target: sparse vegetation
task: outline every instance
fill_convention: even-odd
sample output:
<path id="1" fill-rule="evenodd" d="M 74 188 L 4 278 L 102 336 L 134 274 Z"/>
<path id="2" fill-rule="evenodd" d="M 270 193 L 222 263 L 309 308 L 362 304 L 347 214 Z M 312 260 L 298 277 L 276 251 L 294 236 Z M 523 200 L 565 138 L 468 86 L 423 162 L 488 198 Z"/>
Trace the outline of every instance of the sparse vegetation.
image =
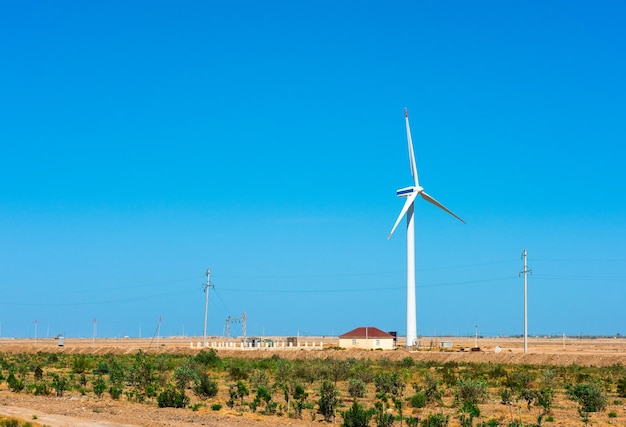
<path id="1" fill-rule="evenodd" d="M 610 402 L 609 410 L 603 414 L 605 421 L 614 423 L 620 412 L 614 410 L 626 393 L 626 368 L 620 365 L 607 367 L 516 365 L 450 362 L 446 363 L 426 362 L 413 357 L 389 359 L 385 355 L 371 359 L 344 358 L 338 361 L 330 357 L 294 359 L 283 359 L 277 355 L 267 358 L 220 358 L 215 351 L 200 350 L 195 356 L 155 354 L 139 351 L 133 354 L 80 355 L 64 354 L 0 354 L 0 377 L 5 391 L 42 396 L 84 395 L 88 398 L 119 399 L 156 406 L 177 408 L 188 411 L 220 411 L 226 406 L 227 413 L 255 413 L 259 417 L 281 416 L 304 420 L 321 420 L 346 425 L 445 427 L 449 425 L 488 427 L 530 425 L 536 426 L 554 421 L 551 408 L 557 407 L 558 423 L 596 423 L 597 419 L 591 413 L 605 411 Z M 494 418 L 494 408 L 500 401 L 508 406 L 504 417 Z M 569 418 L 563 421 L 564 410 Z"/>

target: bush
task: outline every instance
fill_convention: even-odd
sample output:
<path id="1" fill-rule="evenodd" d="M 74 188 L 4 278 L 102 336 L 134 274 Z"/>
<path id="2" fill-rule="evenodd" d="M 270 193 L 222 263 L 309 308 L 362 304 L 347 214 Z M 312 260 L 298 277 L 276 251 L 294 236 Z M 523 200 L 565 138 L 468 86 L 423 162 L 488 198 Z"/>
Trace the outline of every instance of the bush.
<path id="1" fill-rule="evenodd" d="M 360 379 L 356 378 L 352 378 L 349 380 L 348 391 L 349 395 L 354 398 L 362 398 L 365 394 L 366 388 L 366 384 Z"/>
<path id="2" fill-rule="evenodd" d="M 512 403 L 513 399 L 513 395 L 512 391 L 508 388 L 502 388 L 501 390 L 500 388 L 500 393 L 501 403 L 506 405 L 510 405 Z"/>
<path id="3" fill-rule="evenodd" d="M 229 369 L 229 375 L 232 380 L 236 381 L 243 380 L 247 380 L 249 376 L 247 369 L 241 366 L 240 366 L 234 365 L 236 366 L 231 366 Z"/>
<path id="4" fill-rule="evenodd" d="M 122 389 L 120 387 L 112 386 L 109 389 L 109 393 L 112 399 L 117 400 L 118 400 L 122 393 Z"/>
<path id="5" fill-rule="evenodd" d="M 68 385 L 67 377 L 66 379 L 63 375 L 59 375 L 56 374 L 52 375 L 52 388 L 54 388 L 55 389 L 57 393 L 57 397 L 63 397 L 63 392 L 68 389 L 69 383 Z"/>
<path id="6" fill-rule="evenodd" d="M 105 382 L 101 376 L 100 376 L 94 381 L 93 382 L 93 390 L 97 397 L 101 397 L 105 390 L 106 390 L 106 386 Z"/>
<path id="7" fill-rule="evenodd" d="M 318 401 L 319 413 L 324 416 L 325 421 L 330 422 L 334 417 L 336 408 L 339 402 L 337 389 L 332 383 L 328 381 L 324 381 L 321 386 L 320 391 L 320 398 Z"/>
<path id="8" fill-rule="evenodd" d="M 82 354 L 77 356 L 76 355 L 73 359 L 72 364 L 72 372 L 79 374 L 83 373 L 87 370 L 89 366 L 89 362 L 86 356 L 87 355 Z"/>
<path id="9" fill-rule="evenodd" d="M 200 397 L 205 398 L 210 398 L 216 396 L 218 392 L 218 385 L 217 381 L 211 379 L 206 373 L 202 373 L 199 377 L 199 381 L 195 384 L 193 389 L 195 394 Z"/>
<path id="10" fill-rule="evenodd" d="M 211 410 L 215 411 L 219 411 L 222 407 L 222 405 L 218 403 L 211 405 Z"/>
<path id="11" fill-rule="evenodd" d="M 49 385 L 45 382 L 40 382 L 33 385 L 33 394 L 37 396 L 48 396 L 51 394 L 51 390 Z"/>
<path id="12" fill-rule="evenodd" d="M 607 399 L 606 395 L 600 386 L 596 383 L 583 383 L 572 387 L 568 387 L 568 394 L 571 399 L 577 401 L 580 406 L 580 411 L 585 412 L 595 412 L 603 410 L 606 407 Z"/>
<path id="13" fill-rule="evenodd" d="M 372 416 L 371 411 L 364 410 L 363 406 L 358 403 L 355 399 L 352 405 L 347 411 L 342 413 L 343 418 L 343 422 L 342 426 L 349 427 L 367 427 Z"/>
<path id="14" fill-rule="evenodd" d="M 404 384 L 398 373 L 394 372 L 389 373 L 381 373 L 377 375 L 374 380 L 377 395 L 390 395 L 396 397 L 401 396 L 404 388 Z"/>
<path id="15" fill-rule="evenodd" d="M 626 377 L 624 378 L 622 378 L 617 381 L 617 392 L 619 397 L 626 398 Z"/>
<path id="16" fill-rule="evenodd" d="M 216 367 L 220 365 L 221 361 L 217 353 L 214 349 L 210 349 L 207 351 L 203 349 L 194 358 L 197 363 L 206 367 Z"/>
<path id="17" fill-rule="evenodd" d="M 423 427 L 447 427 L 449 420 L 449 416 L 437 413 L 429 416 L 422 420 L 421 425 Z"/>
<path id="18" fill-rule="evenodd" d="M 400 362 L 400 367 L 405 368 L 410 368 L 415 366 L 415 360 L 411 357 L 404 357 Z"/>
<path id="19" fill-rule="evenodd" d="M 466 402 L 473 404 L 483 403 L 488 397 L 486 382 L 480 380 L 476 380 L 467 379 L 457 381 L 457 388 L 454 393 L 455 395 L 455 403 L 460 404 Z"/>
<path id="20" fill-rule="evenodd" d="M 23 380 L 18 380 L 15 376 L 13 372 L 11 372 L 7 378 L 7 382 L 9 389 L 13 392 L 17 393 L 21 391 L 25 388 L 25 384 Z"/>
<path id="21" fill-rule="evenodd" d="M 185 395 L 183 391 L 180 391 L 170 386 L 166 388 L 163 392 L 158 395 L 157 400 L 158 406 L 162 408 L 169 407 L 178 408 L 182 408 L 186 407 L 189 403 L 189 398 Z"/>
<path id="22" fill-rule="evenodd" d="M 414 408 L 423 408 L 426 404 L 426 396 L 423 392 L 418 392 L 409 398 L 410 405 Z"/>
<path id="23" fill-rule="evenodd" d="M 382 401 L 375 402 L 374 416 L 375 422 L 377 427 L 392 427 L 394 420 L 394 416 L 386 411 L 385 405 Z"/>

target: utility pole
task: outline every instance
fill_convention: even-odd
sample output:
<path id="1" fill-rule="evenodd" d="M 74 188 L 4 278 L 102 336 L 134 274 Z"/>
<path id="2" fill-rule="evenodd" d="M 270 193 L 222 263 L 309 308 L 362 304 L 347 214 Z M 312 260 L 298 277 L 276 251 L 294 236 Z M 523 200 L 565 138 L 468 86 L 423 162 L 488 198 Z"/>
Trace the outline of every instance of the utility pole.
<path id="1" fill-rule="evenodd" d="M 159 319 L 157 329 L 157 349 L 159 345 L 160 335 L 160 329 L 162 320 L 162 316 L 160 316 Z"/>
<path id="2" fill-rule="evenodd" d="M 93 344 L 95 347 L 95 343 L 97 331 L 97 321 L 95 317 L 94 316 L 93 323 Z"/>
<path id="3" fill-rule="evenodd" d="M 209 288 L 215 286 L 210 283 L 210 268 L 208 268 L 206 272 L 207 280 L 204 286 L 205 298 L 205 308 L 204 319 L 203 348 L 207 348 L 207 327 L 208 315 L 209 293 Z"/>
<path id="4" fill-rule="evenodd" d="M 475 348 L 478 348 L 478 327 L 479 326 L 475 325 Z"/>
<path id="5" fill-rule="evenodd" d="M 527 274 L 530 272 L 532 275 L 532 270 L 528 269 L 527 262 L 527 251 L 528 250 L 524 249 L 522 254 L 522 258 L 524 262 L 523 269 L 519 274 L 524 276 L 524 354 L 528 353 L 528 335 L 527 314 Z"/>

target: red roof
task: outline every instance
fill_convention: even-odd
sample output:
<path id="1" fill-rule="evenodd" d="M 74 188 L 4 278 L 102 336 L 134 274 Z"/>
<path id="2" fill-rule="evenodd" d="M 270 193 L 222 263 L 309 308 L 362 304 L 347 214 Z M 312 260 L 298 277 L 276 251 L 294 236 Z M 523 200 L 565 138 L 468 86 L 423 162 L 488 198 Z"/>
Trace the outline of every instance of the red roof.
<path id="1" fill-rule="evenodd" d="M 349 339 L 380 338 L 393 339 L 392 335 L 379 329 L 375 327 L 359 327 L 339 336 L 339 338 L 344 339 Z"/>

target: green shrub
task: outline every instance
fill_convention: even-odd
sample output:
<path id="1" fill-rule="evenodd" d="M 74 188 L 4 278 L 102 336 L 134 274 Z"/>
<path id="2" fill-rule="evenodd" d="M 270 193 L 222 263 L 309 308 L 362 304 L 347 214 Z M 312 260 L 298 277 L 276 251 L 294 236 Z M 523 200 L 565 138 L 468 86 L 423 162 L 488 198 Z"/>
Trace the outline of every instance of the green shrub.
<path id="1" fill-rule="evenodd" d="M 371 412 L 364 409 L 362 405 L 361 406 L 355 398 L 351 407 L 346 411 L 342 413 L 343 418 L 343 422 L 342 426 L 349 427 L 367 427 L 372 416 Z"/>
<path id="2" fill-rule="evenodd" d="M 121 395 L 123 391 L 120 387 L 112 386 L 109 389 L 109 393 L 112 399 L 117 400 L 118 400 Z"/>
<path id="3" fill-rule="evenodd" d="M 339 402 L 337 389 L 336 389 L 335 385 L 328 381 L 324 381 L 321 386 L 320 391 L 320 398 L 318 401 L 318 412 L 324 417 L 325 421 L 330 422 L 334 417 L 336 408 Z"/>
<path id="4" fill-rule="evenodd" d="M 447 427 L 449 420 L 449 416 L 440 413 L 436 413 L 430 415 L 422 420 L 421 427 Z"/>
<path id="5" fill-rule="evenodd" d="M 350 378 L 348 386 L 348 392 L 351 397 L 356 398 L 362 398 L 365 394 L 366 388 L 366 384 L 361 379 L 355 378 Z"/>
<path id="6" fill-rule="evenodd" d="M 410 397 L 409 399 L 410 405 L 414 408 L 423 408 L 426 404 L 426 395 L 422 392 L 417 392 L 417 393 Z"/>
<path id="7" fill-rule="evenodd" d="M 617 416 L 617 412 L 615 411 L 611 411 L 608 413 L 608 417 L 611 418 L 616 418 Z"/>
<path id="8" fill-rule="evenodd" d="M 56 396 L 58 397 L 62 397 L 64 392 L 69 388 L 69 383 L 67 379 L 63 375 L 53 374 L 52 386 L 56 391 Z"/>
<path id="9" fill-rule="evenodd" d="M 500 392 L 501 403 L 506 405 L 510 405 L 512 403 L 513 399 L 513 394 L 510 388 L 502 388 L 501 387 Z"/>
<path id="10" fill-rule="evenodd" d="M 211 405 L 211 410 L 215 411 L 219 411 L 222 407 L 222 405 L 218 403 Z"/>
<path id="11" fill-rule="evenodd" d="M 235 365 L 229 368 L 229 375 L 231 379 L 235 381 L 242 380 L 247 380 L 249 376 L 247 369 L 241 366 Z"/>
<path id="12" fill-rule="evenodd" d="M 51 393 L 51 389 L 48 383 L 46 382 L 40 382 L 33 385 L 33 394 L 37 396 L 49 396 Z"/>
<path id="13" fill-rule="evenodd" d="M 178 408 L 182 408 L 186 407 L 189 403 L 189 398 L 185 395 L 183 391 L 180 391 L 173 387 L 169 386 L 163 392 L 158 395 L 157 400 L 158 406 L 162 408 L 169 407 Z"/>
<path id="14" fill-rule="evenodd" d="M 205 350 L 203 349 L 196 355 L 194 359 L 197 363 L 206 367 L 216 367 L 221 364 L 221 360 L 214 349 Z"/>
<path id="15" fill-rule="evenodd" d="M 374 420 L 377 427 L 392 427 L 394 420 L 394 415 L 386 411 L 385 398 L 383 401 L 379 401 L 375 403 L 375 407 L 373 412 L 374 414 Z"/>
<path id="16" fill-rule="evenodd" d="M 374 381 L 376 391 L 377 395 L 387 395 L 397 397 L 401 395 L 404 388 L 404 384 L 399 374 L 395 372 L 388 373 L 384 372 L 375 376 Z"/>
<path id="17" fill-rule="evenodd" d="M 202 373 L 199 377 L 199 381 L 195 384 L 193 389 L 195 394 L 200 397 L 205 398 L 210 398 L 216 396 L 218 392 L 218 385 L 217 381 L 211 379 L 208 374 Z"/>
<path id="18" fill-rule="evenodd" d="M 408 357 L 408 356 L 402 359 L 399 364 L 401 368 L 410 368 L 415 366 L 415 361 L 412 357 Z"/>
<path id="19" fill-rule="evenodd" d="M 617 393 L 619 397 L 626 398 L 626 377 L 622 378 L 620 378 L 617 382 Z"/>
<path id="20" fill-rule="evenodd" d="M 480 380 L 465 379 L 457 381 L 457 386 L 454 392 L 455 397 L 455 401 L 458 405 L 464 402 L 469 402 L 473 404 L 483 403 L 488 398 L 487 385 L 484 381 Z"/>
<path id="21" fill-rule="evenodd" d="M 587 383 L 582 383 L 572 387 L 568 387 L 568 396 L 573 400 L 577 401 L 580 406 L 580 410 L 583 412 L 595 412 L 603 410 L 606 406 L 607 402 L 607 397 L 602 388 L 599 384 L 592 382 Z"/>
<path id="22" fill-rule="evenodd" d="M 13 372 L 11 372 L 7 378 L 7 382 L 9 389 L 13 392 L 17 393 L 21 391 L 25 388 L 25 384 L 23 380 L 18 380 L 15 376 Z"/>
<path id="23" fill-rule="evenodd" d="M 102 377 L 100 376 L 94 381 L 93 382 L 93 390 L 97 397 L 101 397 L 102 395 L 106 389 L 106 384 Z"/>
<path id="24" fill-rule="evenodd" d="M 89 364 L 89 362 L 86 355 L 82 354 L 74 356 L 74 357 L 72 361 L 72 372 L 73 372 L 77 374 L 81 374 L 88 370 Z"/>

